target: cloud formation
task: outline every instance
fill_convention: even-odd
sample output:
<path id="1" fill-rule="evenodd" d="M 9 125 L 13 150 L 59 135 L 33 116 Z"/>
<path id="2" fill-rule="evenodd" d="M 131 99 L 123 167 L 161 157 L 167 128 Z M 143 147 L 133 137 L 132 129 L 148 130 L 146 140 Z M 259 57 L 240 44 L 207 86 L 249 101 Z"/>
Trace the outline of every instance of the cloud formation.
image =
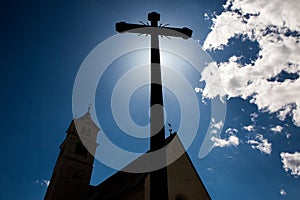
<path id="1" fill-rule="evenodd" d="M 277 125 L 277 126 L 270 129 L 272 131 L 275 133 L 280 133 L 283 129 L 283 127 L 279 125 Z"/>
<path id="2" fill-rule="evenodd" d="M 222 120 L 218 122 L 215 122 L 217 121 L 213 118 L 212 117 L 211 126 L 211 127 L 219 130 L 223 127 L 223 121 Z"/>
<path id="3" fill-rule="evenodd" d="M 239 138 L 234 134 L 238 133 L 238 130 L 234 128 L 229 128 L 227 129 L 226 129 L 225 133 L 229 135 L 230 135 L 227 140 L 225 137 L 224 139 L 218 138 L 214 136 L 209 139 L 213 142 L 213 146 L 216 147 L 221 147 L 238 146 L 239 144 Z"/>
<path id="4" fill-rule="evenodd" d="M 211 140 L 214 144 L 212 145 L 215 147 L 223 147 L 234 146 L 238 146 L 239 144 L 239 138 L 234 135 L 232 135 L 227 139 L 222 139 L 214 137 L 211 138 Z"/>
<path id="5" fill-rule="evenodd" d="M 283 164 L 283 167 L 286 172 L 289 172 L 289 170 L 291 174 L 297 177 L 300 176 L 300 154 L 299 152 L 291 153 L 283 152 L 279 155 L 281 156 L 281 160 Z"/>
<path id="6" fill-rule="evenodd" d="M 228 134 L 232 134 L 230 135 L 238 133 L 238 130 L 234 128 L 230 128 L 226 129 L 225 133 Z"/>
<path id="7" fill-rule="evenodd" d="M 258 58 L 249 64 L 241 64 L 239 56 L 233 56 L 226 62 L 218 63 L 214 62 L 209 64 L 206 70 L 203 71 L 201 80 L 207 83 L 202 92 L 204 97 L 209 98 L 213 98 L 218 96 L 230 98 L 233 97 L 240 97 L 244 99 L 249 99 L 251 103 L 255 103 L 260 110 L 272 113 L 277 113 L 279 120 L 284 120 L 287 116 L 291 115 L 295 125 L 300 126 L 300 95 L 298 95 L 300 88 L 300 59 L 299 55 L 300 49 L 300 25 L 298 21 L 300 17 L 300 6 L 299 2 L 292 0 L 281 1 L 281 0 L 228 0 L 224 6 L 225 10 L 219 15 L 212 19 L 213 23 L 211 30 L 204 42 L 203 48 L 209 50 L 222 49 L 229 44 L 230 39 L 238 37 L 257 42 L 259 49 Z M 220 76 L 212 80 L 211 77 L 213 68 L 216 68 Z M 218 87 L 214 87 L 213 83 L 219 80 L 221 81 L 224 87 L 224 91 Z M 287 78 L 287 75 L 283 80 L 279 80 L 282 74 L 291 75 L 295 78 Z"/>
<path id="8" fill-rule="evenodd" d="M 250 125 L 242 127 L 249 132 L 252 132 L 254 130 L 254 126 L 253 125 Z"/>
<path id="9" fill-rule="evenodd" d="M 261 152 L 267 154 L 271 154 L 272 150 L 272 144 L 268 142 L 269 141 L 262 136 L 264 135 L 258 134 L 257 134 L 255 138 L 255 140 L 248 140 L 247 143 L 250 144 L 251 144 L 251 148 L 253 149 L 257 149 Z"/>
<path id="10" fill-rule="evenodd" d="M 50 180 L 47 180 L 43 179 L 41 180 L 35 180 L 35 183 L 38 184 L 42 185 L 43 186 L 47 186 L 48 187 L 50 183 Z"/>
<path id="11" fill-rule="evenodd" d="M 288 193 L 283 189 L 281 189 L 280 191 L 280 195 L 284 196 Z"/>

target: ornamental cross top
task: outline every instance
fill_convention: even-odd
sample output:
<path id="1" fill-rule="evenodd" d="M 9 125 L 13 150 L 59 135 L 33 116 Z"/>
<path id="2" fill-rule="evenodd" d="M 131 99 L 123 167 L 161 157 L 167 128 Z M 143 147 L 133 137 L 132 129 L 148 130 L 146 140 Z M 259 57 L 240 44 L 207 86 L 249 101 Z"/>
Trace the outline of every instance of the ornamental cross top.
<path id="1" fill-rule="evenodd" d="M 148 19 L 151 23 L 150 25 L 146 24 L 132 24 L 124 22 L 120 22 L 116 23 L 116 31 L 121 33 L 125 32 L 129 32 L 149 35 L 154 34 L 160 35 L 163 36 L 178 37 L 182 37 L 183 39 L 187 39 L 191 37 L 193 32 L 192 30 L 186 27 L 181 28 L 158 26 L 158 21 L 160 21 L 160 14 L 159 14 L 155 12 L 152 12 L 148 14 Z M 149 27 L 155 27 L 154 31 Z M 143 29 L 140 28 L 145 28 Z"/>

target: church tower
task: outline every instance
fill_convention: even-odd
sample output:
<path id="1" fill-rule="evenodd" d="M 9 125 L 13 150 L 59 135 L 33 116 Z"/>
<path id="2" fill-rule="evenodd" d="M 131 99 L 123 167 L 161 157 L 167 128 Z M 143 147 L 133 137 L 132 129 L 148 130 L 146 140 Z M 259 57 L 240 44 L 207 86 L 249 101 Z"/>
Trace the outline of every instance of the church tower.
<path id="1" fill-rule="evenodd" d="M 66 132 L 67 134 L 65 139 L 60 146 L 60 152 L 56 163 L 53 172 L 44 200 L 65 200 L 69 199 L 76 200 L 87 200 L 89 195 L 89 187 L 93 166 L 94 160 L 94 156 L 96 149 L 97 145 L 96 141 L 99 129 L 96 125 L 91 118 L 90 112 L 88 112 L 81 117 L 77 119 L 72 120 L 70 125 Z M 88 148 L 87 150 L 86 145 Z"/>

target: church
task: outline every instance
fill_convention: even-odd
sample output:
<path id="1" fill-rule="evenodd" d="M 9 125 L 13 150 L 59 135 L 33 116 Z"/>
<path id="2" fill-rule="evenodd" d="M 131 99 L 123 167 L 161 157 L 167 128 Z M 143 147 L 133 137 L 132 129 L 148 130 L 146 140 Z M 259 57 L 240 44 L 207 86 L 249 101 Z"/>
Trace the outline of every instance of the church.
<path id="1" fill-rule="evenodd" d="M 60 150 L 47 191 L 44 199 L 47 200 L 150 200 L 150 173 L 131 173 L 120 171 L 105 180 L 97 186 L 90 185 L 90 181 L 92 173 L 94 158 L 92 154 L 95 153 L 97 145 L 96 140 L 99 129 L 93 121 L 88 111 L 86 114 L 79 118 L 73 120 L 66 132 L 66 137 L 60 146 Z M 169 200 L 206 200 L 211 199 L 194 166 L 189 156 L 186 151 L 181 157 L 171 164 L 166 167 L 167 177 L 167 190 Z M 177 140 L 177 148 L 183 148 L 176 133 L 174 133 L 165 139 L 166 144 L 172 140 Z M 90 143 L 94 147 L 93 152 L 89 152 L 82 143 L 82 139 Z M 81 127 L 75 126 L 76 120 L 80 122 Z M 79 137 L 79 130 L 81 136 Z"/>
<path id="2" fill-rule="evenodd" d="M 159 158 L 165 164 L 163 168 L 148 172 L 141 173 L 127 172 L 123 170 L 116 173 L 96 186 L 90 185 L 95 153 L 98 145 L 97 140 L 99 129 L 92 119 L 90 111 L 77 119 L 73 119 L 69 127 L 66 132 L 66 137 L 60 146 L 60 152 L 54 168 L 44 200 L 207 200 L 211 199 L 195 168 L 183 146 L 177 133 L 171 133 L 169 137 L 165 137 L 163 102 L 160 62 L 160 54 L 158 46 L 159 41 L 158 36 L 164 35 L 186 39 L 191 37 L 192 31 L 187 28 L 166 28 L 157 25 L 160 20 L 160 15 L 155 12 L 148 13 L 148 19 L 152 24 L 130 24 L 123 22 L 116 23 L 116 30 L 121 33 L 127 31 L 135 33 L 142 31 L 151 35 L 151 82 L 150 86 L 151 90 L 151 106 L 160 105 L 158 110 L 150 110 L 150 148 L 149 152 L 153 152 L 159 150 L 163 152 Z M 148 166 L 155 163 L 146 159 L 146 153 L 134 160 L 123 169 L 129 168 L 138 163 L 142 163 Z M 184 152 L 179 158 L 169 164 L 165 161 L 172 160 L 171 155 L 177 152 Z M 157 127 L 162 127 L 157 133 Z"/>

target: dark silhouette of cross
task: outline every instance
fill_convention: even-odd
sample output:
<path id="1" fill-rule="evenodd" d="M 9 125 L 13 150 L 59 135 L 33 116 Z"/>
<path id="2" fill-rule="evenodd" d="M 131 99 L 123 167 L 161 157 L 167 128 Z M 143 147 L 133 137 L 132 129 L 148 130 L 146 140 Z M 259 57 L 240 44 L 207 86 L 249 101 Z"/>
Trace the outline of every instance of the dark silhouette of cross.
<path id="1" fill-rule="evenodd" d="M 160 56 L 159 45 L 159 36 L 174 37 L 181 37 L 184 39 L 190 38 L 192 34 L 192 30 L 185 27 L 183 28 L 176 28 L 172 27 L 158 26 L 158 21 L 160 21 L 160 14 L 154 12 L 148 13 L 148 19 L 152 24 L 132 24 L 124 22 L 116 23 L 116 31 L 121 32 L 119 33 L 127 32 L 150 35 L 151 37 L 151 72 L 150 105 L 150 151 L 155 151 L 161 148 L 166 145 L 165 138 L 164 112 L 163 107 L 162 81 L 161 76 Z M 164 168 L 151 172 L 150 173 L 150 200 L 169 200 L 168 195 L 167 172 L 166 166 Z M 165 155 L 162 155 L 162 161 L 166 162 Z"/>

